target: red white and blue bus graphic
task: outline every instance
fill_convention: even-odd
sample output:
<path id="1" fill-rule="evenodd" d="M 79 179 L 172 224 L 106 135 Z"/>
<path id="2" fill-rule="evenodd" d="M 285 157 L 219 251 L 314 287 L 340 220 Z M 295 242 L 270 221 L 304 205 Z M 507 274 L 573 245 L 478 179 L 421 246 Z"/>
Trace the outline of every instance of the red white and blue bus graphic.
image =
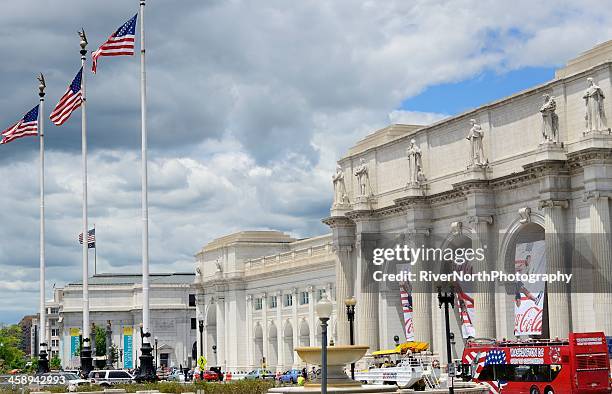
<path id="1" fill-rule="evenodd" d="M 610 365 L 605 336 L 601 333 L 571 333 L 569 339 L 557 340 L 499 341 L 478 340 L 468 341 L 462 357 L 462 376 L 487 385 L 490 392 L 495 394 L 506 393 L 548 394 L 557 393 L 610 393 Z"/>

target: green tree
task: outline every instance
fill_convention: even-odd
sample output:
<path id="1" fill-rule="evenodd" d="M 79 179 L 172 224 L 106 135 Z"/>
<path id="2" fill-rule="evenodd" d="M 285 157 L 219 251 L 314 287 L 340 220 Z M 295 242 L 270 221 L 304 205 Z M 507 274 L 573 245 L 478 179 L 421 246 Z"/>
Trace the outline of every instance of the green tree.
<path id="1" fill-rule="evenodd" d="M 100 326 L 96 325 L 95 328 L 95 349 L 96 347 L 95 355 L 98 356 L 105 356 L 106 354 L 106 333 L 105 329 Z"/>
<path id="2" fill-rule="evenodd" d="M 8 326 L 0 327 L 0 370 L 5 372 L 5 371 L 13 369 L 21 369 L 25 367 L 25 354 L 19 347 L 22 341 L 22 333 L 21 328 L 17 325 L 10 325 Z"/>
<path id="3" fill-rule="evenodd" d="M 50 369 L 57 370 L 61 369 L 61 360 L 58 356 L 57 354 L 53 356 L 50 361 Z"/>

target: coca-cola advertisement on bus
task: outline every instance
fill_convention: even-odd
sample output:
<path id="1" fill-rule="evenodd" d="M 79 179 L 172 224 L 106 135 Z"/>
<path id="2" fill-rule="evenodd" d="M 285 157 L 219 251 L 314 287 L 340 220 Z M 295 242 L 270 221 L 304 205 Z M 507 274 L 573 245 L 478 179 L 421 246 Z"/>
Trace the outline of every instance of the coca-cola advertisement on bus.
<path id="1" fill-rule="evenodd" d="M 531 335 L 542 335 L 542 330 L 543 314 L 544 306 L 545 284 L 542 280 L 534 283 L 517 280 L 515 292 L 515 327 L 514 332 L 516 336 Z M 514 267 L 515 265 L 515 273 L 528 275 L 535 274 L 546 274 L 545 240 L 522 243 L 517 244 L 516 249 Z"/>

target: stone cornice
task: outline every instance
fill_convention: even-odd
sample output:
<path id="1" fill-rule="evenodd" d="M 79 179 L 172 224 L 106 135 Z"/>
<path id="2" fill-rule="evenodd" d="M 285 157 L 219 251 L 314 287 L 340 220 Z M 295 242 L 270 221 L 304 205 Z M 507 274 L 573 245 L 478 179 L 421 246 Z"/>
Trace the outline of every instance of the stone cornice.
<path id="1" fill-rule="evenodd" d="M 453 189 L 466 195 L 477 193 L 487 193 L 492 192 L 490 185 L 490 180 L 468 180 L 470 181 L 465 181 L 457 183 L 452 185 Z"/>
<path id="2" fill-rule="evenodd" d="M 591 164 L 612 164 L 612 149 L 606 148 L 590 148 L 574 152 L 568 154 L 568 163 L 571 168 L 576 168 Z"/>
<path id="3" fill-rule="evenodd" d="M 390 206 L 376 210 L 373 214 L 377 217 L 382 217 L 393 216 L 398 213 L 404 213 L 405 211 L 404 207 L 396 204 Z"/>
<path id="4" fill-rule="evenodd" d="M 592 191 L 585 191 L 584 195 L 583 196 L 583 201 L 587 202 L 588 201 L 596 201 L 600 199 L 611 199 L 612 197 L 612 192 Z"/>
<path id="5" fill-rule="evenodd" d="M 345 216 L 331 216 L 326 218 L 322 219 L 322 222 L 331 228 L 353 227 L 356 225 L 355 224 L 349 217 Z"/>
<path id="6" fill-rule="evenodd" d="M 363 220 L 371 220 L 375 218 L 376 214 L 376 212 L 371 210 L 352 210 L 354 211 L 349 211 L 346 215 L 349 219 L 355 222 Z"/>
<path id="7" fill-rule="evenodd" d="M 514 173 L 510 175 L 502 177 L 489 181 L 491 188 L 495 191 L 501 191 L 515 189 L 526 185 L 532 183 L 536 180 L 536 175 L 528 171 L 524 171 L 519 173 Z"/>
<path id="8" fill-rule="evenodd" d="M 538 205 L 538 209 L 551 208 L 562 208 L 567 209 L 569 206 L 569 201 L 564 199 L 546 199 L 548 200 L 543 200 L 539 201 Z"/>
<path id="9" fill-rule="evenodd" d="M 394 200 L 394 205 L 408 209 L 413 208 L 419 206 L 424 207 L 429 206 L 430 202 L 430 198 L 423 196 L 416 197 L 402 197 Z"/>
<path id="10" fill-rule="evenodd" d="M 553 176 L 564 175 L 568 175 L 569 171 L 568 170 L 567 162 L 563 160 L 544 160 L 536 162 L 527 164 L 522 167 L 534 177 Z"/>
<path id="11" fill-rule="evenodd" d="M 428 198 L 430 205 L 450 203 L 460 201 L 465 199 L 464 193 L 460 191 L 452 189 L 444 192 L 433 195 Z"/>

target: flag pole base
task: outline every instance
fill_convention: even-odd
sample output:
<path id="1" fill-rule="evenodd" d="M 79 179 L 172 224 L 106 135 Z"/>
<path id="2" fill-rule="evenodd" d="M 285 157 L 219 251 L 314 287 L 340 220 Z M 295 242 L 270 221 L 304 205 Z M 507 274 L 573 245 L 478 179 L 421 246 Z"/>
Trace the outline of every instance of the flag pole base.
<path id="1" fill-rule="evenodd" d="M 89 374 L 93 369 L 92 351 L 90 346 L 83 346 L 80 353 L 81 373 L 84 378 L 87 378 Z"/>
<path id="2" fill-rule="evenodd" d="M 150 343 L 147 342 L 143 343 L 141 348 L 140 365 L 139 371 L 134 379 L 138 382 L 153 382 L 157 380 L 157 377 L 154 368 L 153 363 L 152 348 Z"/>
<path id="3" fill-rule="evenodd" d="M 50 370 L 49 365 L 49 361 L 48 356 L 46 350 L 42 349 L 39 353 L 39 358 L 38 362 L 37 373 L 41 374 L 44 373 L 48 373 Z M 46 348 L 46 344 L 42 343 L 40 347 L 45 346 Z"/>

